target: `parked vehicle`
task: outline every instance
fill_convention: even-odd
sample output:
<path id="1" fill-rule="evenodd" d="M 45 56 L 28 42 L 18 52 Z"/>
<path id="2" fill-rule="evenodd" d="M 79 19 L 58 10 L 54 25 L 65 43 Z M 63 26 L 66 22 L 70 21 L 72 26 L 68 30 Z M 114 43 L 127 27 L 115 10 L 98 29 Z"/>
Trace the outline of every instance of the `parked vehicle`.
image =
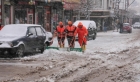
<path id="1" fill-rule="evenodd" d="M 140 29 L 140 22 L 136 22 L 132 25 L 134 29 Z"/>
<path id="2" fill-rule="evenodd" d="M 34 52 L 38 51 L 43 52 L 46 46 L 50 46 L 52 42 L 51 40 L 52 38 L 52 34 L 50 32 L 46 32 L 42 26 L 41 25 L 31 24 L 10 24 L 12 25 L 7 25 L 3 27 L 3 28 L 0 32 L 0 54 L 4 54 L 2 55 L 9 54 L 15 56 L 15 55 L 21 57 L 22 55 L 23 57 L 26 52 Z"/>
<path id="3" fill-rule="evenodd" d="M 122 33 L 123 32 L 133 33 L 132 32 L 132 26 L 128 23 L 123 23 Z"/>
<path id="4" fill-rule="evenodd" d="M 94 21 L 88 20 L 78 20 L 76 21 L 72 24 L 76 26 L 80 23 L 78 22 L 82 22 L 83 25 L 87 28 L 88 32 L 87 40 L 93 39 L 94 41 L 96 39 L 97 31 L 96 23 Z M 78 37 L 75 38 L 78 39 Z"/>

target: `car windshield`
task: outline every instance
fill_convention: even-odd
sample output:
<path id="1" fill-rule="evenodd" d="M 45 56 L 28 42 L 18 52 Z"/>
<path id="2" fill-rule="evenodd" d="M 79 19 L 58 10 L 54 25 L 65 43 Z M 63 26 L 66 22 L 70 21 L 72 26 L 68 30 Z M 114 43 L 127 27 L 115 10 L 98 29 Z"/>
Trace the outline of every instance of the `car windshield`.
<path id="1" fill-rule="evenodd" d="M 135 23 L 135 25 L 140 25 L 140 23 Z"/>
<path id="2" fill-rule="evenodd" d="M 23 26 L 15 25 L 8 25 L 4 26 L 2 30 L 0 32 L 0 36 L 25 36 L 26 35 L 27 27 Z"/>

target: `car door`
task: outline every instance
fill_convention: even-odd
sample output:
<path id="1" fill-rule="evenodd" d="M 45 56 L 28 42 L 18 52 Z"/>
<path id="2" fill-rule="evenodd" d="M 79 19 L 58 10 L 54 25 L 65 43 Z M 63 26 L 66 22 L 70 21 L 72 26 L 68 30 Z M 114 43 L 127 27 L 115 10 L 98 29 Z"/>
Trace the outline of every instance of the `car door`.
<path id="1" fill-rule="evenodd" d="M 36 26 L 35 28 L 37 33 L 37 40 L 36 38 L 37 42 L 37 48 L 42 49 L 40 48 L 44 47 L 44 43 L 46 38 L 44 31 L 42 30 L 40 26 Z"/>
<path id="2" fill-rule="evenodd" d="M 28 29 L 27 34 L 28 38 L 27 36 L 27 46 L 29 50 L 32 50 L 36 48 L 37 40 L 37 34 L 35 28 L 36 27 L 31 26 L 33 27 L 28 27 Z M 28 35 L 28 34 L 32 34 L 30 35 Z"/>

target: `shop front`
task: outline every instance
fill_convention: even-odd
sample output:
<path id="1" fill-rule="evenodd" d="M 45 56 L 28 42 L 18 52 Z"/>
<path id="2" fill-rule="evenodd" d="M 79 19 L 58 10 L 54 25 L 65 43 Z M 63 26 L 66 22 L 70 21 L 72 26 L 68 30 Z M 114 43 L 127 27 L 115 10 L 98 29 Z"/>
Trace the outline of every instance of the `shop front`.
<path id="1" fill-rule="evenodd" d="M 15 5 L 14 12 L 14 23 L 17 24 L 34 24 L 35 22 L 35 7 L 31 5 L 23 5 L 26 3 L 21 3 L 23 2 L 19 3 L 18 5 Z"/>
<path id="2" fill-rule="evenodd" d="M 63 7 L 62 2 L 58 1 L 55 1 L 46 3 L 45 1 L 35 0 L 16 0 L 16 3 L 15 0 L 5 0 L 4 3 L 4 7 L 3 11 L 4 10 L 3 15 L 4 19 L 3 22 L 4 25 L 11 24 L 37 24 L 42 25 L 45 29 L 47 31 L 53 32 L 53 31 L 57 25 L 59 21 L 62 21 L 62 11 Z"/>
<path id="3" fill-rule="evenodd" d="M 4 25 L 11 24 L 10 17 L 11 19 L 11 6 L 10 1 L 4 1 L 4 3 L 3 1 L 4 5 L 2 13 L 2 17 L 3 21 L 2 20 L 3 24 Z"/>
<path id="4" fill-rule="evenodd" d="M 110 12 L 108 11 L 92 11 L 90 15 L 90 20 L 92 20 L 96 22 L 98 32 L 99 31 L 103 31 L 105 21 L 106 23 L 107 21 L 108 27 L 106 28 L 110 29 L 113 27 L 111 27 L 112 21 L 111 23 L 112 19 L 110 16 Z M 81 20 L 86 20 L 86 16 L 85 16 L 81 14 L 80 19 Z M 77 19 L 79 19 L 77 17 L 79 16 L 74 16 L 75 21 Z"/>

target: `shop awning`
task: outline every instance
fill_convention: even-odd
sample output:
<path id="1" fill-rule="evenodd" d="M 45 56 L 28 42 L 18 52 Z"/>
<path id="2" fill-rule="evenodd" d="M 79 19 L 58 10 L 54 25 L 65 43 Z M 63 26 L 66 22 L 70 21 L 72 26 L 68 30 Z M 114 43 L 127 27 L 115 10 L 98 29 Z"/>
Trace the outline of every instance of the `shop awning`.
<path id="1" fill-rule="evenodd" d="M 64 0 L 65 2 L 72 3 L 80 3 L 80 0 Z"/>
<path id="2" fill-rule="evenodd" d="M 40 1 L 44 2 L 48 1 L 49 2 L 62 2 L 62 0 L 37 0 L 35 1 Z"/>
<path id="3" fill-rule="evenodd" d="M 107 18 L 111 16 L 108 15 L 106 16 L 91 16 L 89 17 L 98 18 Z M 79 16 L 82 17 L 86 17 L 84 16 Z M 78 16 L 74 16 L 72 17 L 76 17 Z"/>

